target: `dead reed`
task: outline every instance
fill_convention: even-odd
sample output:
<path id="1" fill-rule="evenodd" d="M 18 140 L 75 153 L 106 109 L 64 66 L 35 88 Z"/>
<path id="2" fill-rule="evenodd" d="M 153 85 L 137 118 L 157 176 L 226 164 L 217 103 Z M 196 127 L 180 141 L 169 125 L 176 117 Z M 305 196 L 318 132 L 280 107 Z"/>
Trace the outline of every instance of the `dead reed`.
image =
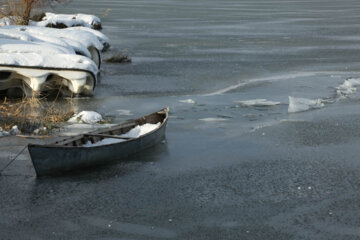
<path id="1" fill-rule="evenodd" d="M 30 19 L 34 11 L 43 9 L 43 8 L 51 6 L 51 3 L 62 3 L 66 1 L 64 0 L 4 0 L 1 5 L 0 12 L 0 18 L 5 17 L 6 17 L 10 18 L 13 23 L 17 25 L 28 25 Z M 34 20 L 36 20 L 41 16 L 43 15 L 39 14 L 37 17 L 36 15 Z"/>
<path id="2" fill-rule="evenodd" d="M 25 97 L 21 99 L 9 99 L 5 98 L 0 101 L 0 127 L 6 130 L 10 129 L 13 126 L 17 125 L 20 131 L 24 133 L 33 133 L 35 130 L 40 128 L 45 129 L 49 132 L 60 123 L 66 122 L 74 114 L 73 107 L 72 98 L 66 100 L 62 99 L 59 103 L 57 99 L 50 101 L 45 98 L 29 97 Z"/>

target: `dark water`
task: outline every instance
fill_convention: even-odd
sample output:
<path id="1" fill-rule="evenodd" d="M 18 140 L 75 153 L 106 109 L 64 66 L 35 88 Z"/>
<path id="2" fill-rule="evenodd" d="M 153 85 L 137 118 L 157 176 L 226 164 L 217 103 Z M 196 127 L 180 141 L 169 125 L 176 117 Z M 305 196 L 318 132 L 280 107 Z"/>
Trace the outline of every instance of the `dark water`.
<path id="1" fill-rule="evenodd" d="M 117 122 L 170 106 L 171 110 L 166 142 L 135 157 L 130 161 L 62 177 L 36 179 L 27 154 L 22 155 L 0 179 L 0 239 L 360 239 L 358 205 L 360 197 L 359 188 L 360 99 L 356 89 L 341 98 L 336 93 L 336 88 L 348 78 L 360 77 L 360 4 L 356 1 L 316 0 L 312 1 L 280 0 L 229 1 L 211 0 L 86 1 L 78 0 L 65 6 L 64 11 L 69 13 L 80 12 L 98 15 L 103 21 L 103 32 L 110 37 L 113 48 L 127 49 L 134 63 L 123 65 L 103 63 L 100 82 L 93 98 L 73 100 L 77 110 L 95 110 Z M 324 108 L 298 113 L 288 114 L 288 96 L 324 100 Z M 27 142 L 1 139 L 3 156 L 0 167 Z M 281 102 L 275 106 L 242 107 L 236 100 L 264 99 Z"/>

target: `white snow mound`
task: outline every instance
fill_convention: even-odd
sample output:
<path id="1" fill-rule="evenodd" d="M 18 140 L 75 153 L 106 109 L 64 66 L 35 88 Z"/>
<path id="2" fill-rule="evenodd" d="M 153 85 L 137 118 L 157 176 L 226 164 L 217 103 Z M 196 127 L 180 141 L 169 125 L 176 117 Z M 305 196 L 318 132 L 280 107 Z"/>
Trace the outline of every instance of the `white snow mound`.
<path id="1" fill-rule="evenodd" d="M 78 113 L 68 120 L 68 122 L 73 123 L 83 123 L 92 124 L 97 123 L 104 120 L 103 119 L 102 117 L 99 113 L 92 111 L 83 111 L 79 113 Z"/>
<path id="2" fill-rule="evenodd" d="M 63 24 L 68 27 L 77 26 L 81 25 L 85 27 L 92 28 L 96 25 L 100 25 L 101 27 L 101 20 L 97 17 L 93 15 L 83 14 L 58 14 L 47 12 L 41 21 L 37 22 L 35 21 L 31 21 L 30 24 L 36 26 L 45 27 L 49 25 L 50 24 L 54 25 L 59 24 Z"/>
<path id="3" fill-rule="evenodd" d="M 147 124 L 139 125 L 133 128 L 128 132 L 119 136 L 123 137 L 136 138 L 140 136 L 144 135 L 154 130 L 159 127 L 161 123 L 160 122 L 156 124 L 145 123 Z"/>
<path id="4" fill-rule="evenodd" d="M 120 135 L 119 136 L 119 137 L 130 138 L 137 138 L 150 132 L 158 128 L 161 124 L 160 121 L 159 123 L 153 124 L 147 123 L 142 125 L 138 125 L 130 130 L 130 131 L 124 134 Z M 104 138 L 104 139 L 95 143 L 91 143 L 91 141 L 89 141 L 85 144 L 81 145 L 84 147 L 89 147 L 100 146 L 110 144 L 117 143 L 125 141 L 125 139 L 108 138 Z"/>

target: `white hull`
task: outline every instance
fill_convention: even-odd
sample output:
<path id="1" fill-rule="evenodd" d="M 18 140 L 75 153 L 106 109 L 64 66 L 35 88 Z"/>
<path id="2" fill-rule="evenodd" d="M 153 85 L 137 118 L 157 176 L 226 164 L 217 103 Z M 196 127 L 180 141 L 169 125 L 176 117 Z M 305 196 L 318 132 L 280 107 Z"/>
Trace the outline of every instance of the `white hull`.
<path id="1" fill-rule="evenodd" d="M 17 88 L 22 90 L 27 96 L 36 95 L 42 92 L 60 89 L 61 92 L 66 95 L 72 94 L 79 95 L 91 95 L 96 84 L 96 77 L 90 72 L 83 70 L 46 68 L 28 67 L 12 66 L 0 65 L 0 91 L 2 91 Z"/>

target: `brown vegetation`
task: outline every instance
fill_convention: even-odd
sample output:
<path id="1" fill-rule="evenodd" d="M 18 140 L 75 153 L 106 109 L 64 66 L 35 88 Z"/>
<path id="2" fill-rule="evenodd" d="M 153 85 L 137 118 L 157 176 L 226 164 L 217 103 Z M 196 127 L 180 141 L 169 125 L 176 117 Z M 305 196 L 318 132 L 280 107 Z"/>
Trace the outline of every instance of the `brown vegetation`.
<path id="1" fill-rule="evenodd" d="M 109 56 L 104 59 L 105 62 L 112 63 L 131 63 L 132 61 L 129 55 L 126 50 L 122 50 L 112 49 L 112 50 Z"/>
<path id="2" fill-rule="evenodd" d="M 21 99 L 13 100 L 15 99 L 10 100 L 6 98 L 0 100 L 0 127 L 6 130 L 10 129 L 12 126 L 17 125 L 21 132 L 26 133 L 33 133 L 34 129 L 45 128 L 49 131 L 58 124 L 66 121 L 74 115 L 73 107 L 71 98 L 67 103 L 61 103 L 57 104 L 57 100 L 50 101 L 45 99 L 41 99 L 36 97 L 29 97 Z"/>
<path id="3" fill-rule="evenodd" d="M 11 17 L 15 24 L 22 25 L 26 25 L 28 24 L 34 9 L 36 8 L 45 6 L 49 4 L 49 2 L 53 1 L 60 2 L 60 0 L 6 0 L 4 1 L 6 2 L 1 5 L 0 13 L 0 17 Z"/>

